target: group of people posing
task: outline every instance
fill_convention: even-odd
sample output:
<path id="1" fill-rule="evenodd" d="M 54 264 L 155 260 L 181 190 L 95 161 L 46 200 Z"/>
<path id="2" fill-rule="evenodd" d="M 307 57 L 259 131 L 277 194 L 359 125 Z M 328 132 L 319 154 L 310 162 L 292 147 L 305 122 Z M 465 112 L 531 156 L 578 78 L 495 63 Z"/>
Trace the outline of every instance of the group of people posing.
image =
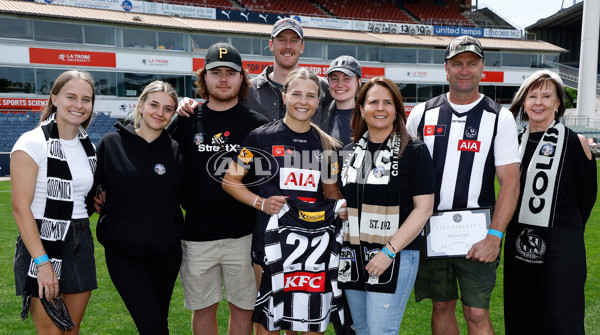
<path id="1" fill-rule="evenodd" d="M 340 56 L 332 62 L 325 79 L 297 65 L 304 48 L 302 26 L 290 17 L 275 23 L 269 43 L 275 62 L 250 82 L 236 47 L 220 42 L 207 49 L 204 67 L 197 71 L 196 89 L 204 104 L 188 98 L 179 99 L 169 83 L 153 81 L 141 93 L 135 111 L 94 147 L 85 131 L 91 120 L 95 97 L 94 81 L 87 72 L 66 71 L 55 82 L 39 127 L 22 135 L 11 152 L 12 206 L 19 234 L 15 256 L 16 293 L 23 296 L 23 319 L 31 314 L 38 334 L 77 334 L 92 291 L 97 288 L 93 241 L 88 217 L 98 211 L 97 238 L 104 247 L 108 271 L 140 334 L 168 334 L 168 309 L 178 273 L 182 281 L 185 308 L 192 310 L 193 334 L 217 334 L 217 306 L 224 293 L 230 310 L 229 333 L 252 334 L 278 334 L 283 330 L 322 334 L 332 321 L 337 334 L 397 334 L 413 287 L 417 301 L 432 299 L 432 334 L 459 334 L 455 303 L 460 296 L 469 334 L 494 334 L 488 308 L 505 233 L 504 309 L 506 334 L 583 334 L 586 269 L 584 229 L 597 195 L 596 164 L 585 139 L 559 122 L 566 109 L 562 80 L 547 69 L 534 73 L 521 85 L 509 110 L 479 92 L 485 57 L 480 41 L 470 36 L 455 37 L 447 47 L 444 64 L 450 91 L 416 106 L 406 118 L 402 95 L 394 82 L 381 76 L 363 83 L 361 65 L 352 56 Z M 490 209 L 488 233 L 460 257 L 428 257 L 423 229 L 431 216 L 447 211 Z M 516 117 L 525 122 L 522 132 L 517 131 Z M 496 177 L 500 187 L 496 197 Z"/>

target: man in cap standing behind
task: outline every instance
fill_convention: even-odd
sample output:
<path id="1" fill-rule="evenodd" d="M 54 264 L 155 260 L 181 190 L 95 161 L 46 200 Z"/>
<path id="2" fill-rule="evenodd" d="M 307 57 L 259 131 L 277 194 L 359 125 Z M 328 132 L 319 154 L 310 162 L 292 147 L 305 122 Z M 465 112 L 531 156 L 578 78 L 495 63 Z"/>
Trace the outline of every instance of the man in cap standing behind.
<path id="1" fill-rule="evenodd" d="M 447 47 L 444 65 L 450 91 L 415 107 L 408 118 L 407 125 L 408 132 L 423 139 L 432 156 L 436 173 L 436 211 L 471 209 L 493 207 L 490 228 L 485 238 L 472 246 L 465 257 L 427 259 L 422 254 L 415 287 L 416 301 L 428 298 L 433 299 L 432 334 L 459 334 L 455 311 L 459 288 L 469 334 L 494 334 L 489 312 L 489 300 L 496 281 L 496 268 L 503 234 L 515 210 L 519 191 L 519 160 L 516 124 L 510 112 L 489 98 L 479 93 L 479 83 L 483 74 L 484 62 L 483 48 L 478 40 L 468 35 L 454 38 Z M 496 175 L 500 185 L 497 202 L 495 198 L 494 180 Z"/>
<path id="2" fill-rule="evenodd" d="M 261 74 L 251 80 L 251 85 L 248 98 L 241 102 L 248 108 L 266 116 L 271 121 L 277 120 L 284 117 L 285 111 L 282 95 L 282 90 L 285 79 L 290 72 L 298 67 L 299 56 L 304 52 L 303 30 L 299 22 L 291 18 L 284 18 L 279 20 L 274 24 L 269 42 L 269 48 L 274 56 L 274 65 L 267 66 Z M 324 94 L 320 100 L 318 108 L 312 118 L 317 125 L 321 123 L 323 118 L 323 106 L 327 106 L 331 101 L 328 82 L 324 78 L 319 77 L 322 90 Z M 182 116 L 189 116 L 197 105 L 195 101 L 189 98 L 182 98 L 176 113 Z"/>
<path id="3" fill-rule="evenodd" d="M 251 80 L 252 84 L 248 99 L 242 103 L 248 107 L 264 115 L 270 120 L 277 120 L 282 118 L 285 114 L 285 108 L 282 98 L 282 90 L 285 79 L 290 72 L 298 67 L 299 56 L 304 52 L 303 29 L 298 21 L 292 18 L 284 18 L 279 20 L 274 24 L 269 42 L 269 48 L 274 57 L 274 65 L 267 66 L 261 74 Z M 322 117 L 323 107 L 327 105 L 331 100 L 329 93 L 329 86 L 327 82 L 324 78 L 320 77 L 321 88 L 324 93 L 323 97 L 320 101 L 318 109 L 311 119 L 318 125 Z"/>
<path id="4" fill-rule="evenodd" d="M 268 121 L 265 117 L 245 107 L 239 102 L 247 96 L 250 82 L 242 65 L 242 59 L 237 49 L 226 43 L 216 43 L 207 50 L 204 68 L 197 71 L 196 87 L 200 96 L 208 101 L 202 105 L 197 106 L 192 117 L 177 117 L 169 127 L 169 131 L 184 153 L 187 171 L 187 182 L 181 206 L 186 210 L 185 225 L 182 242 L 183 258 L 180 273 L 185 299 L 185 308 L 193 310 L 192 323 L 194 334 L 217 334 L 218 328 L 216 316 L 218 303 L 222 298 L 222 288 L 224 284 L 230 311 L 229 334 L 252 334 L 251 317 L 257 292 L 255 278 L 250 255 L 255 210 L 234 199 L 223 191 L 221 184 L 222 178 L 232 157 L 247 134 Z"/>

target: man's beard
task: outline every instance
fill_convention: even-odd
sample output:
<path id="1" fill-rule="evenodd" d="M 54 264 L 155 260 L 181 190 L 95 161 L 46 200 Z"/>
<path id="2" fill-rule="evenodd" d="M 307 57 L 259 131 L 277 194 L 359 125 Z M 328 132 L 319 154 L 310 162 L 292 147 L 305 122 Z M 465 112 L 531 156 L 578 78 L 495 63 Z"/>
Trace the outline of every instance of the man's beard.
<path id="1" fill-rule="evenodd" d="M 231 87 L 232 90 L 228 91 L 227 93 L 221 92 L 218 89 L 214 88 L 207 88 L 209 96 L 209 100 L 220 102 L 229 102 L 237 98 L 239 94 L 240 88 Z"/>

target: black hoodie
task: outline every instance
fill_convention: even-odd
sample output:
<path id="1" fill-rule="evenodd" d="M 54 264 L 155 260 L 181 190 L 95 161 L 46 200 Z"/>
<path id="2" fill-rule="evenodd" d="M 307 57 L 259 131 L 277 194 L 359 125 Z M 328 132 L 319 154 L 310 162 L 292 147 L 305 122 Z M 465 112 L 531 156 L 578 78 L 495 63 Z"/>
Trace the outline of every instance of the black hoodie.
<path id="1" fill-rule="evenodd" d="M 97 227 L 97 239 L 107 248 L 113 248 L 117 251 L 136 256 L 151 256 L 160 254 L 180 242 L 183 219 L 179 203 L 184 171 L 183 159 L 177 142 L 171 139 L 165 130 L 155 141 L 149 142 L 136 134 L 132 126 L 116 123 L 117 131 L 105 134 L 99 143 L 97 152 L 98 164 L 95 176 L 97 182 L 106 192 L 106 198 Z"/>

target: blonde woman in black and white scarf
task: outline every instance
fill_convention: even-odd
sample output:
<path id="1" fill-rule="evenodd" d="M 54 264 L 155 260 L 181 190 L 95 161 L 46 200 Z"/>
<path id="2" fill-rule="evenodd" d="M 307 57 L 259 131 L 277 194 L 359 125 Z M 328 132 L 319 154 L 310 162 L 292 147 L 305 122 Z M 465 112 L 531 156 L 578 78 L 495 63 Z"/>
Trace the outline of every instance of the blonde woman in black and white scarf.
<path id="1" fill-rule="evenodd" d="M 344 161 L 342 173 L 343 193 L 348 205 L 348 221 L 344 228 L 344 243 L 340 258 L 338 282 L 346 294 L 356 334 L 397 334 L 401 324 L 402 316 L 415 281 L 419 260 L 419 252 L 421 241 L 419 234 L 433 210 L 435 185 L 433 165 L 429 151 L 422 141 L 409 137 L 405 126 L 406 118 L 401 95 L 396 85 L 388 78 L 378 77 L 368 81 L 360 92 L 351 122 L 355 144 L 345 147 L 350 153 Z"/>
<path id="2" fill-rule="evenodd" d="M 584 334 L 586 259 L 584 240 L 585 225 L 595 201 L 597 191 L 596 164 L 584 136 L 577 134 L 565 126 L 560 120 L 565 111 L 565 94 L 562 81 L 556 73 L 542 69 L 530 76 L 518 90 L 510 109 L 515 117 L 527 122 L 519 137 L 521 161 L 520 185 L 521 191 L 517 208 L 507 231 L 505 246 L 504 291 L 506 334 Z"/>
<path id="3" fill-rule="evenodd" d="M 27 318 L 30 310 L 37 333 L 67 334 L 78 334 L 81 321 L 92 291 L 97 288 L 93 241 L 88 219 L 93 210 L 90 197 L 96 165 L 95 150 L 85 131 L 91 120 L 95 97 L 94 81 L 89 73 L 77 71 L 66 71 L 55 80 L 46 108 L 41 116 L 41 125 L 22 135 L 11 151 L 11 181 L 13 214 L 19 230 L 14 262 L 16 293 L 23 296 L 22 319 Z"/>

